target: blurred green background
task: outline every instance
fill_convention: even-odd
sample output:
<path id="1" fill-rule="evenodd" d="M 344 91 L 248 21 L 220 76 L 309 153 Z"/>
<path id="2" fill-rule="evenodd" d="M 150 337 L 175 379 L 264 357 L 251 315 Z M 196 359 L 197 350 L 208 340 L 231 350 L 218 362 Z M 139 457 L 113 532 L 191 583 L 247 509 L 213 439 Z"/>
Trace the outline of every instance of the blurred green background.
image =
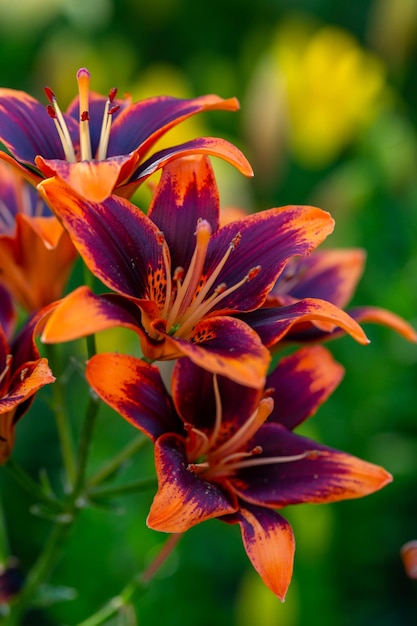
<path id="1" fill-rule="evenodd" d="M 338 3 L 325 0 L 215 0 L 205 3 L 192 0 L 0 0 L 0 83 L 44 99 L 43 85 L 53 88 L 63 108 L 75 94 L 77 68 L 87 66 L 92 74 L 92 89 L 106 94 L 113 85 L 137 99 L 162 94 L 192 97 L 208 93 L 239 97 L 240 113 L 209 112 L 171 132 L 170 144 L 201 134 L 224 136 L 240 146 L 254 166 L 255 178 L 248 181 L 223 162 L 215 162 L 223 204 L 254 211 L 287 204 L 315 204 L 333 213 L 337 226 L 326 246 L 363 247 L 368 252 L 367 268 L 353 302 L 387 307 L 417 325 L 417 0 L 352 0 Z M 294 526 L 297 543 L 294 578 L 284 605 L 266 589 L 251 568 L 241 545 L 238 529 L 213 520 L 189 531 L 149 592 L 134 605 L 140 626 L 366 626 L 411 626 L 417 623 L 417 583 L 406 578 L 400 559 L 400 546 L 417 535 L 417 348 L 383 327 L 366 327 L 372 344 L 363 348 L 346 337 L 328 346 L 346 369 L 344 382 L 303 431 L 319 440 L 386 467 L 396 480 L 382 491 L 362 500 L 319 506 L 296 506 L 284 513 Z M 150 561 L 165 537 L 146 529 L 145 522 L 152 492 L 116 499 L 112 514 L 99 509 L 82 511 L 52 583 L 77 589 L 76 599 L 40 608 L 27 619 L 28 626 L 75 625 L 94 612 Z M 34 477 L 45 467 L 59 489 L 60 462 L 53 420 L 40 393 L 33 409 L 18 425 L 15 456 Z M 37 556 L 51 525 L 28 511 L 33 504 L 4 471 L 0 476 L 11 549 L 26 570 Z M 132 428 L 103 406 L 94 443 L 92 466 L 97 468 L 132 437 Z M 124 470 L 123 478 L 147 476 L 152 473 L 151 446 Z M 73 374 L 67 391 L 76 430 L 83 410 L 79 400 L 79 379 Z M 142 206 L 148 199 L 144 188 L 135 200 Z M 117 624 L 133 624 L 129 613 Z"/>

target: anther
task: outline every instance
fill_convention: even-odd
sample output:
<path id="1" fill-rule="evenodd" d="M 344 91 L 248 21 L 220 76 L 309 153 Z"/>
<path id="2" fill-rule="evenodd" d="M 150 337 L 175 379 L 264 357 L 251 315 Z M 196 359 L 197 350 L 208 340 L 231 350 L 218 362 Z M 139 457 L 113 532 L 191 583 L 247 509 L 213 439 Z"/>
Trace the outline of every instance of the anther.
<path id="1" fill-rule="evenodd" d="M 247 280 L 250 281 L 254 279 L 260 272 L 262 268 L 261 267 L 260 265 L 250 269 L 247 275 Z"/>

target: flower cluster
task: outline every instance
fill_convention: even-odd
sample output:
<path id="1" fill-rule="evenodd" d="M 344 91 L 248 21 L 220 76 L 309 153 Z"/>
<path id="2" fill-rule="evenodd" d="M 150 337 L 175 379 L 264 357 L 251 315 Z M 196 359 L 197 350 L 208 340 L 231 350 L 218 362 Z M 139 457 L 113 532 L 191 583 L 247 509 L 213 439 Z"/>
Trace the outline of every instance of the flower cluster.
<path id="1" fill-rule="evenodd" d="M 77 73 L 78 95 L 63 113 L 51 88 L 46 88 L 46 106 L 23 92 L 0 88 L 0 140 L 4 146 L 0 171 L 0 463 L 6 463 L 13 448 L 15 424 L 28 409 L 36 391 L 55 380 L 46 360 L 40 357 L 35 338 L 47 343 L 62 343 L 116 327 L 129 328 L 141 357 L 115 352 L 93 354 L 86 365 L 86 380 L 99 397 L 154 442 L 158 487 L 146 522 L 150 529 L 178 534 L 211 517 L 240 527 L 246 553 L 267 586 L 283 600 L 291 580 L 295 544 L 291 526 L 278 511 L 291 504 L 332 502 L 367 495 L 385 486 L 392 478 L 385 469 L 292 432 L 316 411 L 342 379 L 343 369 L 320 343 L 345 333 L 363 345 L 369 342 L 360 322 L 384 323 L 414 342 L 416 332 L 396 314 L 370 306 L 344 311 L 363 270 L 364 252 L 356 249 L 315 251 L 335 227 L 330 214 L 313 206 L 287 206 L 265 210 L 222 224 L 219 192 L 209 156 L 221 157 L 250 177 L 253 170 L 239 149 L 223 139 L 205 137 L 149 154 L 159 138 L 173 126 L 191 116 L 212 109 L 237 110 L 237 100 L 210 95 L 190 100 L 162 97 L 132 103 L 129 97 L 119 99 L 115 88 L 106 97 L 90 91 L 90 74 L 84 67 Z M 67 279 L 77 255 L 105 288 L 101 294 L 83 283 L 65 295 Z M 145 212 L 131 201 L 135 189 L 157 170 L 162 170 Z M 13 340 L 16 307 L 30 315 Z M 173 361 L 170 384 L 163 381 L 158 362 Z M 279 359 L 282 345 L 293 348 Z"/>

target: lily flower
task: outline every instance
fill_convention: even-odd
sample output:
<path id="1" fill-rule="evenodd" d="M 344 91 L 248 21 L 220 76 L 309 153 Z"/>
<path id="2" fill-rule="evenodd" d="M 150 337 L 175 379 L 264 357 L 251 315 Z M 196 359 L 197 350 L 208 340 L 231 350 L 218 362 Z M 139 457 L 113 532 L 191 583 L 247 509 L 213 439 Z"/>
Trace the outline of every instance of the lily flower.
<path id="1" fill-rule="evenodd" d="M 193 99 L 184 99 L 162 96 L 131 103 L 130 98 L 116 99 L 117 89 L 111 89 L 107 97 L 90 91 L 90 74 L 86 68 L 81 68 L 77 73 L 78 93 L 65 112 L 61 111 L 56 96 L 49 87 L 44 88 L 49 102 L 46 107 L 25 92 L 4 88 L 0 89 L 0 139 L 11 154 L 0 153 L 0 158 L 14 164 L 35 187 L 43 178 L 58 177 L 83 198 L 97 202 L 103 201 L 114 192 L 125 197 L 130 197 L 141 182 L 173 159 L 193 153 L 209 154 L 223 158 L 249 177 L 253 174 L 251 166 L 239 150 L 224 139 L 208 137 L 195 139 L 173 147 L 159 151 L 145 159 L 154 145 L 169 129 L 190 117 L 204 111 L 219 109 L 235 111 L 240 107 L 236 98 L 223 99 L 215 95 L 208 95 Z"/>
<path id="2" fill-rule="evenodd" d="M 45 342 L 67 341 L 117 325 L 127 325 L 138 333 L 144 357 L 149 361 L 166 360 L 187 356 L 200 366 L 249 386 L 263 387 L 270 356 L 256 333 L 234 314 L 257 309 L 261 306 L 291 256 L 308 254 L 333 230 L 333 221 L 328 213 L 313 207 L 290 206 L 271 209 L 219 227 L 219 198 L 213 172 L 207 156 L 196 156 L 177 160 L 165 167 L 147 216 L 123 199 L 114 196 L 99 204 L 87 203 L 74 194 L 64 194 L 62 184 L 50 179 L 38 186 L 42 194 L 56 212 L 90 270 L 119 296 L 96 296 L 84 286 L 70 294 L 56 307 L 45 326 L 42 338 Z M 341 312 L 341 323 L 362 337 L 364 331 Z"/>
<path id="3" fill-rule="evenodd" d="M 0 324 L 0 464 L 7 462 L 14 445 L 16 424 L 29 409 L 34 399 L 36 392 L 45 385 L 56 381 L 48 365 L 47 359 L 40 357 L 34 338 L 36 328 L 40 319 L 39 315 L 33 317 L 10 343 L 5 329 Z M 4 291 L 0 300 L 0 320 L 10 320 L 10 303 Z"/>
<path id="4" fill-rule="evenodd" d="M 169 533 L 181 533 L 205 520 L 216 518 L 228 523 L 240 525 L 244 547 L 251 562 L 267 586 L 283 601 L 290 582 L 293 568 L 294 540 L 291 526 L 277 511 L 289 505 L 308 502 L 323 503 L 365 496 L 381 488 L 391 481 L 391 476 L 382 468 L 294 433 L 293 429 L 314 413 L 342 379 L 343 369 L 322 346 L 315 346 L 303 349 L 283 359 L 267 380 L 265 391 L 249 388 L 196 367 L 189 359 L 181 359 L 175 364 L 172 377 L 172 396 L 165 391 L 157 368 L 129 355 L 101 354 L 94 356 L 87 364 L 87 379 L 99 396 L 129 422 L 154 440 L 158 489 L 146 522 L 151 529 Z"/>
<path id="5" fill-rule="evenodd" d="M 342 331 L 337 322 L 332 322 L 331 311 L 335 306 L 344 310 L 354 294 L 357 284 L 364 271 L 365 252 L 357 248 L 336 250 L 330 249 L 316 251 L 308 257 L 292 259 L 269 293 L 262 309 L 240 316 L 259 333 L 265 345 L 272 348 L 281 340 L 298 342 L 313 341 L 321 341 L 339 336 Z M 396 314 L 383 308 L 371 306 L 347 308 L 348 315 L 358 323 L 377 323 L 391 328 L 411 342 L 417 342 L 417 333 L 406 321 Z"/>
<path id="6" fill-rule="evenodd" d="M 29 313 L 35 312 L 61 297 L 72 267 L 77 256 L 77 253 L 68 235 L 35 189 L 33 189 L 21 175 L 8 165 L 0 161 L 0 281 L 9 289 L 15 300 Z"/>

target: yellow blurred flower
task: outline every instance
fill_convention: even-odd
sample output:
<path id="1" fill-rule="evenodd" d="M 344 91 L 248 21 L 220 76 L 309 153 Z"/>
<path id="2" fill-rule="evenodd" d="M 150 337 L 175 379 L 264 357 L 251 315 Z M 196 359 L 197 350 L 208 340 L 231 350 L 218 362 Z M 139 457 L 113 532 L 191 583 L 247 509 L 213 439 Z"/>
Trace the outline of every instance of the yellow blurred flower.
<path id="1" fill-rule="evenodd" d="M 338 27 L 328 25 L 317 29 L 305 22 L 292 20 L 281 26 L 270 49 L 268 60 L 263 59 L 260 65 L 263 75 L 266 61 L 269 67 L 268 80 L 280 86 L 278 90 L 275 86 L 276 99 L 274 127 L 268 134 L 268 129 L 263 129 L 262 136 L 274 141 L 273 130 L 285 128 L 285 135 L 281 134 L 281 147 L 284 140 L 298 162 L 308 167 L 322 167 L 331 162 L 375 117 L 386 99 L 388 92 L 385 82 L 385 70 L 382 61 L 361 47 L 352 34 Z M 260 81 L 259 74 L 256 78 L 258 97 L 258 125 L 263 122 L 262 107 L 266 103 L 265 95 L 273 93 L 271 85 L 267 86 L 267 81 Z M 266 118 L 270 123 L 271 116 L 267 114 Z M 262 84 L 267 90 L 263 93 Z M 254 93 L 250 100 L 254 102 Z"/>

